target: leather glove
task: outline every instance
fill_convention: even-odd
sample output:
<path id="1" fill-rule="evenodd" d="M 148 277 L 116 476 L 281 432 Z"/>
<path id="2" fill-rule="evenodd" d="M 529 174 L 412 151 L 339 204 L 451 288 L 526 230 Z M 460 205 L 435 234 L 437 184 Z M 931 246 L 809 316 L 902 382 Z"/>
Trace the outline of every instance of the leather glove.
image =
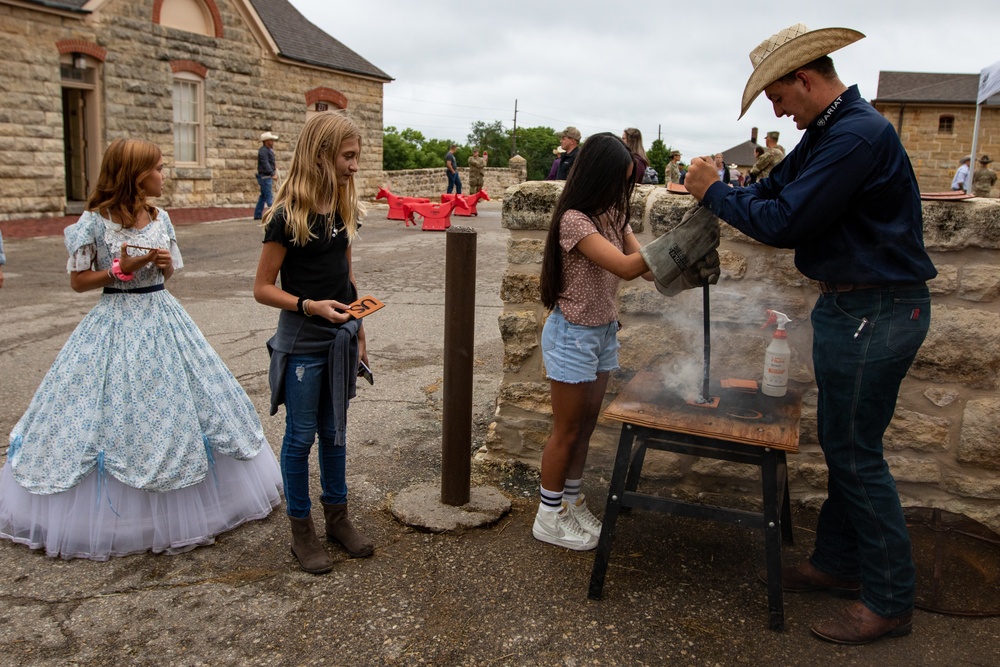
<path id="1" fill-rule="evenodd" d="M 653 274 L 656 281 L 667 287 L 683 273 L 692 268 L 711 251 L 718 247 L 720 238 L 719 219 L 706 208 L 700 205 L 686 212 L 678 226 L 640 249 L 640 253 Z"/>
<path id="2" fill-rule="evenodd" d="M 692 267 L 680 275 L 678 279 L 667 285 L 662 284 L 654 278 L 654 284 L 659 292 L 667 296 L 674 296 L 685 290 L 700 287 L 706 284 L 717 284 L 721 273 L 720 257 L 717 250 L 712 250 Z"/>

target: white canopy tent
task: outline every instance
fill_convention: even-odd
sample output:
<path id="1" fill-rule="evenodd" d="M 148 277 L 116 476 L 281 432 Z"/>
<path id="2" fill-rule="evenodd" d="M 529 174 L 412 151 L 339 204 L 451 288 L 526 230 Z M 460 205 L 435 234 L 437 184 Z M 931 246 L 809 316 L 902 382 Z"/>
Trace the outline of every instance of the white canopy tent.
<path id="1" fill-rule="evenodd" d="M 965 188 L 966 193 L 971 190 L 972 177 L 976 160 L 981 111 L 982 105 L 992 96 L 1000 93 L 1000 60 L 981 70 L 977 100 L 971 155 L 972 161 L 966 181 Z"/>

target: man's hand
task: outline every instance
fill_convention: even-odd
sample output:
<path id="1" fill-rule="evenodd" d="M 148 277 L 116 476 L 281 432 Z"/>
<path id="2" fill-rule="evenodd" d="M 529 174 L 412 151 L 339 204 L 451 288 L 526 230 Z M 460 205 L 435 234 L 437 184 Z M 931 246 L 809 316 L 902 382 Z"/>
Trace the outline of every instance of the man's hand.
<path id="1" fill-rule="evenodd" d="M 693 159 L 689 166 L 687 176 L 685 177 L 684 184 L 690 194 L 695 197 L 700 202 L 709 188 L 714 183 L 720 181 L 718 171 L 712 158 L 708 157 L 699 157 Z"/>

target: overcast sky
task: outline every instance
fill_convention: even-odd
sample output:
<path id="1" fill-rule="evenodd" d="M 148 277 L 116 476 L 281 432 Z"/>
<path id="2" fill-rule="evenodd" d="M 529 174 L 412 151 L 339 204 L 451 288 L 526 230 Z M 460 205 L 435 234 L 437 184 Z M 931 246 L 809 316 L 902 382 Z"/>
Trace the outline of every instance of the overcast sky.
<path id="1" fill-rule="evenodd" d="M 518 126 L 578 127 L 584 136 L 601 131 L 621 132 L 627 126 L 639 127 L 647 149 L 660 130 L 665 143 L 684 152 L 684 159 L 727 149 L 750 138 L 752 126 L 760 127 L 760 143 L 766 130 L 781 130 L 781 143 L 790 150 L 800 137 L 790 118 L 776 119 L 762 95 L 738 122 L 742 90 L 752 69 L 748 53 L 767 37 L 794 23 L 805 23 L 809 28 L 850 27 L 868 37 L 831 55 L 844 83 L 857 84 L 864 99 L 876 98 L 879 71 L 976 73 L 1000 59 L 1000 0 L 982 0 L 953 4 L 934 0 L 880 0 L 717 2 L 646 0 L 498 0 L 492 2 L 421 0 L 366 0 L 351 2 L 324 0 L 290 0 L 309 19 L 394 78 L 384 89 L 384 125 L 420 130 L 425 136 L 465 142 L 472 122 L 501 120 L 508 129 L 513 123 L 516 98 Z"/>

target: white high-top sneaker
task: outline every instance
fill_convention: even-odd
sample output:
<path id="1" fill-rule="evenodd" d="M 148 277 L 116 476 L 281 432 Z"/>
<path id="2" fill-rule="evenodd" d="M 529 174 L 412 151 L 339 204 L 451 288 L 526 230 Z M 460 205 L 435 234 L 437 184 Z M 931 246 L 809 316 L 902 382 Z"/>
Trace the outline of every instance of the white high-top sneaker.
<path id="1" fill-rule="evenodd" d="M 584 530 L 571 513 L 564 502 L 562 508 L 557 512 L 546 511 L 539 507 L 534 522 L 532 533 L 535 538 L 544 542 L 576 551 L 584 551 L 596 548 L 598 539 Z"/>

